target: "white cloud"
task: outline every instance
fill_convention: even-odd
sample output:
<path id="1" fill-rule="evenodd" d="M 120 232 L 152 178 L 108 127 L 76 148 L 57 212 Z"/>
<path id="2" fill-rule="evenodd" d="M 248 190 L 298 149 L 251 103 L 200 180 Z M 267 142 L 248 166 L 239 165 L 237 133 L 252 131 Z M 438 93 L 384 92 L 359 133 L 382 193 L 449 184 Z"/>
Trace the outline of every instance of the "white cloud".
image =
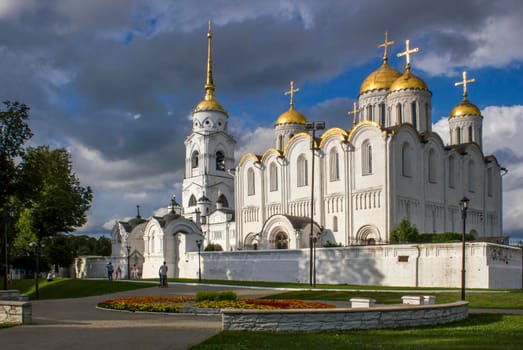
<path id="1" fill-rule="evenodd" d="M 257 154 L 261 154 L 271 147 L 274 147 L 275 142 L 274 137 L 274 128 L 257 127 L 254 131 L 250 132 L 244 132 L 241 137 L 238 141 L 239 147 L 237 147 L 235 154 L 235 159 L 238 161 L 245 153 L 250 152 Z"/>

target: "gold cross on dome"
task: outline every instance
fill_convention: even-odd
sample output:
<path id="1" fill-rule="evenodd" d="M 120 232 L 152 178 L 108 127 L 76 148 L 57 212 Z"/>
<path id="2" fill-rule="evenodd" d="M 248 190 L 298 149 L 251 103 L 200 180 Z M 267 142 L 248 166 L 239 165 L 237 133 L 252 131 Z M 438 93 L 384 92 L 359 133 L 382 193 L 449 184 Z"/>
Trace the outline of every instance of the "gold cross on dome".
<path id="1" fill-rule="evenodd" d="M 348 112 L 348 115 L 353 115 L 353 125 L 357 124 L 356 123 L 357 115 L 360 111 L 357 107 L 357 103 L 355 102 L 353 102 L 353 110 Z"/>
<path id="2" fill-rule="evenodd" d="M 392 45 L 396 42 L 392 41 L 389 41 L 388 38 L 388 31 L 386 31 L 385 34 L 385 41 L 379 45 L 378 44 L 378 48 L 383 47 L 384 49 L 384 54 L 383 59 L 386 60 L 387 60 L 387 47 Z"/>
<path id="3" fill-rule="evenodd" d="M 397 57 L 406 56 L 406 67 L 409 68 L 410 68 L 410 54 L 414 53 L 419 52 L 419 48 L 416 48 L 410 49 L 410 41 L 408 38 L 406 41 L 406 50 L 403 52 L 397 54 Z"/>
<path id="4" fill-rule="evenodd" d="M 290 95 L 290 106 L 292 110 L 294 107 L 294 94 L 295 92 L 299 92 L 301 90 L 298 88 L 294 89 L 294 81 L 290 81 L 290 90 L 284 92 L 284 95 Z"/>
<path id="5" fill-rule="evenodd" d="M 476 81 L 475 80 L 474 78 L 467 80 L 467 72 L 465 71 L 464 70 L 462 74 L 463 80 L 459 82 L 455 82 L 455 86 L 463 85 L 463 96 L 465 100 L 467 97 L 467 83 L 471 83 Z"/>

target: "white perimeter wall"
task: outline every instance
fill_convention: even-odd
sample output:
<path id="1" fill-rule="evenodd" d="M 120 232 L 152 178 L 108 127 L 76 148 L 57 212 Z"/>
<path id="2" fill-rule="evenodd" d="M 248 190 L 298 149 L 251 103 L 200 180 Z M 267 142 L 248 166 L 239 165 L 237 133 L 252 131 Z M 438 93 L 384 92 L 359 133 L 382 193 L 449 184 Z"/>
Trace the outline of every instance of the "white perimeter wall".
<path id="1" fill-rule="evenodd" d="M 316 253 L 316 280 L 318 284 L 344 284 L 425 287 L 461 287 L 461 243 L 450 244 L 386 245 L 337 248 L 317 248 Z M 202 278 L 225 280 L 295 282 L 309 283 L 309 249 L 301 250 L 275 250 L 224 252 L 201 252 Z M 522 288 L 522 251 L 518 248 L 488 243 L 466 243 L 466 288 Z M 179 259 L 179 278 L 198 278 L 198 252 L 185 253 L 184 259 Z"/>

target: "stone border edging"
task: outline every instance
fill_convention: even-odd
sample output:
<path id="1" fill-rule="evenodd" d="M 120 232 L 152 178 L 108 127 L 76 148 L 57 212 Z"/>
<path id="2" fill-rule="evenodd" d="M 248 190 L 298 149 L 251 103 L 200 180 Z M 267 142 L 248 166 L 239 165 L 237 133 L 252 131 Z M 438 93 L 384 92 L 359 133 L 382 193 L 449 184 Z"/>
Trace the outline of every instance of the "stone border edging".
<path id="1" fill-rule="evenodd" d="M 448 323 L 462 320 L 468 317 L 468 302 L 459 301 L 454 303 L 430 305 L 398 305 L 373 307 L 368 309 L 353 309 L 346 308 L 328 309 L 260 310 L 222 309 L 222 330 L 279 331 L 311 331 L 388 328 L 413 327 Z"/>

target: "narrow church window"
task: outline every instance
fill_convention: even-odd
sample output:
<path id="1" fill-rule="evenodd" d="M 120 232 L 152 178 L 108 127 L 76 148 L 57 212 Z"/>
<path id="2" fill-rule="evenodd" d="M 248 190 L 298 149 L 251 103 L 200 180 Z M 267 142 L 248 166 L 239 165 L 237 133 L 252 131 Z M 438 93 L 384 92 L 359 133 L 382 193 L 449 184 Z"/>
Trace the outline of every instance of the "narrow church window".
<path id="1" fill-rule="evenodd" d="M 192 154 L 191 161 L 191 166 L 194 170 L 194 168 L 198 168 L 199 159 L 199 155 L 198 151 L 194 151 Z"/>
<path id="2" fill-rule="evenodd" d="M 368 175 L 372 174 L 373 169 L 372 168 L 372 146 L 369 141 L 370 140 L 365 140 L 362 145 L 362 175 Z"/>
<path id="3" fill-rule="evenodd" d="M 475 192 L 476 187 L 475 178 L 476 180 L 476 175 L 474 171 L 474 164 L 473 160 L 469 160 L 467 168 L 468 172 L 468 188 L 469 192 Z"/>
<path id="4" fill-rule="evenodd" d="M 425 103 L 425 115 L 426 125 L 425 127 L 428 131 L 431 124 L 431 120 L 429 110 L 429 104 L 427 103 Z"/>
<path id="5" fill-rule="evenodd" d="M 402 124 L 403 123 L 402 108 L 401 104 L 399 102 L 396 106 L 396 111 L 398 124 Z"/>
<path id="6" fill-rule="evenodd" d="M 221 193 L 217 200 L 217 202 L 221 202 L 221 203 L 224 208 L 228 208 L 229 206 L 227 198 L 222 194 Z"/>
<path id="7" fill-rule="evenodd" d="M 308 186 L 308 167 L 307 160 L 303 154 L 298 157 L 297 164 L 297 186 L 299 187 Z"/>
<path id="8" fill-rule="evenodd" d="M 191 195 L 190 199 L 189 200 L 189 207 L 196 206 L 197 202 L 196 203 L 196 199 L 194 195 Z"/>
<path id="9" fill-rule="evenodd" d="M 436 183 L 436 173 L 437 169 L 436 162 L 436 154 L 433 148 L 429 151 L 428 162 L 428 179 L 429 183 Z"/>
<path id="10" fill-rule="evenodd" d="M 338 220 L 337 216 L 333 216 L 333 232 L 338 232 Z"/>
<path id="11" fill-rule="evenodd" d="M 487 169 L 487 193 L 489 197 L 492 197 L 493 193 L 493 172 L 493 168 L 491 167 Z"/>
<path id="12" fill-rule="evenodd" d="M 454 156 L 450 156 L 448 162 L 448 174 L 449 178 L 448 179 L 449 187 L 451 188 L 455 188 L 455 180 L 456 176 L 455 163 L 455 158 Z"/>
<path id="13" fill-rule="evenodd" d="M 221 171 L 225 171 L 225 156 L 223 152 L 221 151 L 217 151 L 216 154 L 216 170 Z"/>
<path id="14" fill-rule="evenodd" d="M 381 124 L 384 128 L 386 125 L 386 113 L 385 104 L 383 103 L 381 104 L 380 105 L 380 116 Z"/>
<path id="15" fill-rule="evenodd" d="M 372 105 L 368 105 L 367 108 L 367 116 L 366 120 L 372 121 L 373 119 L 373 107 Z"/>
<path id="16" fill-rule="evenodd" d="M 330 152 L 329 158 L 330 162 L 330 170 L 329 168 L 330 176 L 330 180 L 331 182 L 340 180 L 339 161 L 339 155 L 336 149 L 332 148 Z"/>
<path id="17" fill-rule="evenodd" d="M 247 190 L 249 196 L 255 195 L 255 177 L 254 170 L 251 168 L 249 168 L 247 174 L 247 178 L 248 192 Z"/>
<path id="18" fill-rule="evenodd" d="M 278 149 L 282 150 L 284 145 L 283 146 L 284 137 L 283 135 L 279 135 L 278 138 Z"/>
<path id="19" fill-rule="evenodd" d="M 279 190 L 278 189 L 278 180 L 277 167 L 275 163 L 271 163 L 269 171 L 269 175 L 270 189 L 271 192 Z"/>
<path id="20" fill-rule="evenodd" d="M 461 130 L 458 126 L 458 128 L 456 128 L 456 143 L 462 143 L 461 136 Z"/>
<path id="21" fill-rule="evenodd" d="M 417 107 L 416 102 L 412 102 L 411 106 L 412 116 L 412 123 L 415 129 L 416 128 L 417 130 Z"/>
<path id="22" fill-rule="evenodd" d="M 402 147 L 402 175 L 406 177 L 410 177 L 411 175 L 411 166 L 410 151 L 410 147 L 408 143 L 404 143 Z"/>
<path id="23" fill-rule="evenodd" d="M 468 129 L 468 142 L 472 142 L 474 141 L 473 138 L 473 130 L 472 126 L 469 126 Z"/>

